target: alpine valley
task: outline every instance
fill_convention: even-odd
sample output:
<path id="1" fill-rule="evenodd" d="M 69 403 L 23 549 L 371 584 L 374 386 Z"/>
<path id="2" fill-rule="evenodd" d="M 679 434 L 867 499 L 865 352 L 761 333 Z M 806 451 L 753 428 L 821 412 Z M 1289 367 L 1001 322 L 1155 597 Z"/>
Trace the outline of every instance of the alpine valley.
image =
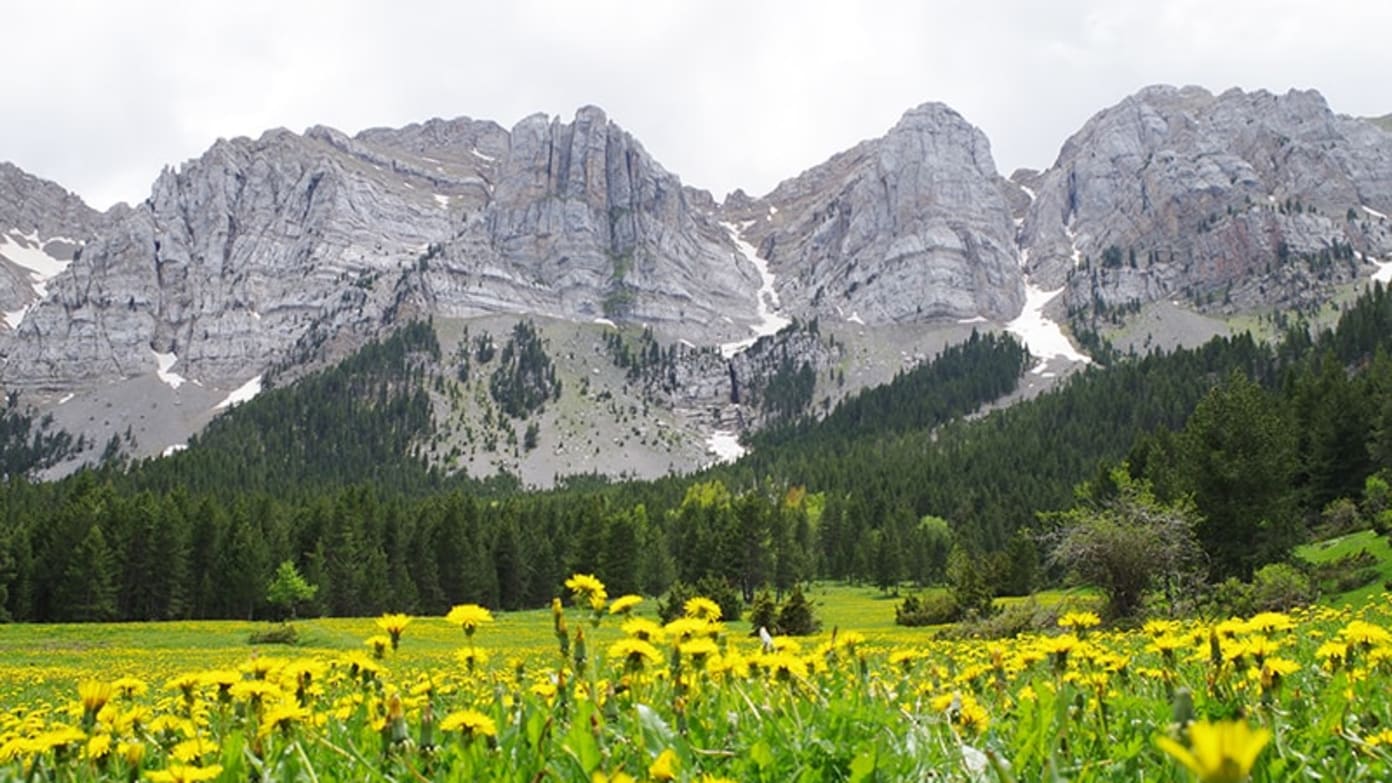
<path id="1" fill-rule="evenodd" d="M 146 201 L 99 213 L 59 186 L 0 163 L 0 384 L 6 393 L 6 473 L 53 480 L 88 465 L 162 457 L 210 439 L 229 411 L 273 393 L 312 388 L 320 400 L 363 382 L 350 364 L 413 329 L 411 358 L 376 389 L 382 401 L 395 394 L 422 426 L 389 445 L 441 475 L 508 476 L 539 489 L 586 474 L 655 478 L 738 457 L 749 444 L 833 414 L 839 402 L 903 376 L 951 347 L 991 333 L 1015 335 L 1028 348 L 987 408 L 1037 395 L 1089 363 L 1105 369 L 1139 356 L 1249 331 L 1272 342 L 1296 322 L 1328 323 L 1376 278 L 1392 275 L 1392 136 L 1383 124 L 1335 114 L 1317 92 L 1222 92 L 1157 85 L 1102 110 L 1065 141 L 1052 167 L 1002 176 L 983 132 L 944 104 L 914 107 L 880 138 L 863 141 L 756 198 L 738 190 L 721 199 L 686 186 L 599 108 L 583 107 L 567 120 L 534 114 L 510 128 L 466 117 L 348 135 L 325 126 L 215 142 L 202 156 L 159 174 Z"/>

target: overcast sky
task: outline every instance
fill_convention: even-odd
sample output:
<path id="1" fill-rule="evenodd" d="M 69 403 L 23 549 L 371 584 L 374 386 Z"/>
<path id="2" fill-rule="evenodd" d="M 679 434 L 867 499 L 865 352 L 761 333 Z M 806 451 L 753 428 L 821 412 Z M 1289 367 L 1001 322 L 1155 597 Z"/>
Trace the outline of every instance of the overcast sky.
<path id="1" fill-rule="evenodd" d="M 1064 139 L 1096 111 L 1151 83 L 1199 84 L 1214 90 L 1318 88 L 1337 112 L 1359 115 L 1392 113 L 1392 3 L 1385 0 L 1068 0 L 875 2 L 596 0 L 464 2 L 239 0 L 163 2 L 9 0 L 0 15 L 0 158 L 72 189 L 98 208 L 144 198 L 161 167 L 196 157 L 217 138 L 326 124 L 347 131 L 464 115 L 509 125 L 536 111 L 570 117 L 579 105 L 596 104 L 637 137 L 665 167 L 719 197 L 738 186 L 756 195 L 860 140 L 881 135 L 908 108 L 927 101 L 944 101 L 988 133 L 999 170 L 1048 166 Z"/>

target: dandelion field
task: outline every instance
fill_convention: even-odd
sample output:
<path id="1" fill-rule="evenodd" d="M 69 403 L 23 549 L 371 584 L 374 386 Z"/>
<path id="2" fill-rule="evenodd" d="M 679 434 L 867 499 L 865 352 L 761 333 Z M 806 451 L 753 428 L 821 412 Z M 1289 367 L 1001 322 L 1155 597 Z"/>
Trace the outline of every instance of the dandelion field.
<path id="1" fill-rule="evenodd" d="M 1392 602 L 1383 594 L 1356 608 L 1320 607 L 1217 621 L 1153 622 L 1131 631 L 1102 630 L 1089 612 L 1065 612 L 1054 632 L 1001 641 L 942 641 L 919 629 L 897 629 L 879 619 L 893 604 L 833 591 L 823 618 L 837 631 L 765 645 L 741 622 L 722 624 L 710 602 L 690 601 L 686 617 L 659 626 L 650 600 L 614 599 L 578 575 L 554 610 L 498 614 L 466 604 L 445 617 L 303 620 L 301 647 L 249 647 L 246 636 L 264 624 L 229 622 L 0 627 L 0 780 L 538 781 L 1035 780 L 1261 781 L 1298 780 L 1380 781 L 1392 778 Z"/>

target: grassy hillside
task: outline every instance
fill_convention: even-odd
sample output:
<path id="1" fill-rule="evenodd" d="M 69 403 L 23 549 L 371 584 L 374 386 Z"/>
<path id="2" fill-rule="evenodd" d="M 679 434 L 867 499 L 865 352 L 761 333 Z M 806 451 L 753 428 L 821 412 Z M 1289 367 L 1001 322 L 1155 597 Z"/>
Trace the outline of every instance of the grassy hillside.
<path id="1" fill-rule="evenodd" d="M 1392 549 L 1386 537 L 1379 536 L 1371 531 L 1364 531 L 1337 538 L 1309 544 L 1298 549 L 1296 553 L 1297 557 L 1316 566 L 1334 563 L 1342 560 L 1346 563 L 1364 551 L 1371 559 L 1364 568 L 1372 578 L 1368 583 L 1350 590 L 1323 596 L 1324 601 L 1336 606 L 1348 607 L 1361 605 L 1370 599 L 1383 595 L 1387 589 L 1385 585 L 1392 582 Z"/>

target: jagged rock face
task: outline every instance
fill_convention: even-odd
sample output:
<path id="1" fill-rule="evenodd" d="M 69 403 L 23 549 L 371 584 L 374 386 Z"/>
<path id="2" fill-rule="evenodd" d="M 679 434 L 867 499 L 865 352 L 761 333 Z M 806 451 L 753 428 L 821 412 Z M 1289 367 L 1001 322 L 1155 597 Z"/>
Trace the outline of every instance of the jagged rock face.
<path id="1" fill-rule="evenodd" d="M 315 321 L 340 312 L 347 290 L 374 290 L 378 275 L 413 259 L 431 239 L 448 231 L 445 211 L 428 195 L 402 196 L 402 178 L 363 159 L 344 153 L 322 139 L 273 130 L 258 140 L 220 141 L 199 159 L 160 175 L 148 200 L 88 243 L 79 261 L 52 283 L 50 294 L 23 322 L 2 373 L 6 386 L 62 390 L 150 372 L 156 365 L 155 352 L 175 354 L 178 374 L 211 385 L 234 384 L 259 373 L 284 353 Z"/>
<path id="2" fill-rule="evenodd" d="M 93 234 L 101 223 L 102 215 L 89 207 L 78 197 L 56 184 L 31 176 L 9 163 L 0 163 L 0 332 L 11 331 L 20 323 L 27 309 L 44 291 L 46 282 L 70 262 L 83 241 Z"/>
<path id="3" fill-rule="evenodd" d="M 679 180 L 657 164 L 630 135 L 613 123 L 597 108 L 585 107 L 569 125 L 537 114 L 524 119 L 511 131 L 508 152 L 497 161 L 496 182 L 488 207 L 443 247 L 443 258 L 429 264 L 423 284 L 432 309 L 460 316 L 502 311 L 539 312 L 576 320 L 603 318 L 643 322 L 669 335 L 708 340 L 742 334 L 745 325 L 753 320 L 758 276 L 738 259 L 728 238 L 707 213 L 692 206 Z"/>
<path id="4" fill-rule="evenodd" d="M 535 312 L 575 319 L 627 318 L 710 339 L 739 334 L 754 317 L 758 278 L 712 219 L 691 209 L 679 180 L 652 161 L 637 143 L 596 109 L 586 108 L 569 124 L 528 117 L 509 133 L 492 123 L 464 119 L 366 131 L 353 138 L 323 127 L 300 136 L 280 129 L 255 140 L 220 141 L 199 159 L 161 174 L 149 199 L 96 236 L 10 342 L 0 379 L 6 386 L 61 391 L 154 371 L 157 353 L 176 355 L 175 373 L 211 385 L 227 388 L 273 367 L 289 368 L 340 355 L 404 314 L 472 315 L 493 312 Z"/>
<path id="5" fill-rule="evenodd" d="M 1098 301 L 1111 305 L 1185 295 L 1202 304 L 1220 291 L 1233 308 L 1273 304 L 1299 304 L 1313 283 L 1342 281 L 1370 271 L 1346 249 L 1378 258 L 1392 253 L 1392 227 L 1381 215 L 1392 211 L 1392 138 L 1367 122 L 1334 115 L 1318 93 L 1293 91 L 1284 95 L 1234 90 L 1215 96 L 1200 88 L 1151 87 L 1098 114 L 1065 143 L 1054 166 L 1042 174 L 1015 178 L 1037 195 L 1026 213 L 1020 236 L 1032 275 L 1050 288 L 1069 280 L 1069 304 L 1080 307 Z M 1331 264 L 1321 263 L 1320 255 L 1341 257 Z M 1088 259 L 1088 269 L 1073 271 Z"/>
<path id="6" fill-rule="evenodd" d="M 884 138 L 865 142 L 782 184 L 762 199 L 752 200 L 739 191 L 726 200 L 726 214 L 739 222 L 779 278 L 779 292 L 786 308 L 799 315 L 859 319 L 871 324 L 980 316 L 1005 321 L 1018 313 L 1024 298 L 1006 189 L 995 168 L 986 136 L 951 109 L 939 104 L 928 104 L 908 112 Z"/>

